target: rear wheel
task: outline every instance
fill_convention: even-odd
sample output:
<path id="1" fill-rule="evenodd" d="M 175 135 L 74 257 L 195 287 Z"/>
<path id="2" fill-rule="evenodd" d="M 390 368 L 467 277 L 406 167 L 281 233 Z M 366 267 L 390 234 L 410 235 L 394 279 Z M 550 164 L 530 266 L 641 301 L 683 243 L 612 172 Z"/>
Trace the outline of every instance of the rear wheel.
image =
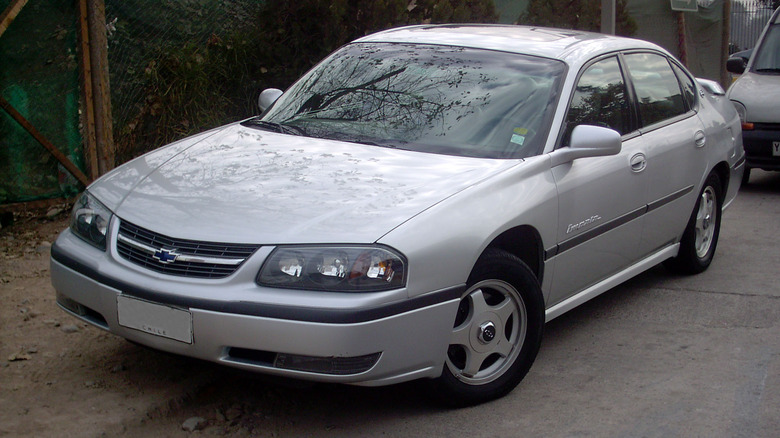
<path id="1" fill-rule="evenodd" d="M 675 272 L 687 274 L 694 274 L 702 272 L 708 268 L 714 255 L 718 240 L 722 209 L 722 190 L 720 179 L 716 173 L 711 173 L 705 183 L 681 241 L 678 255 L 674 258 L 668 260 L 664 263 L 668 268 Z"/>
<path id="2" fill-rule="evenodd" d="M 479 259 L 472 273 L 456 315 L 443 373 L 434 383 L 436 393 L 445 403 L 456 406 L 472 405 L 500 397 L 511 391 L 527 373 L 537 354 L 541 340 L 544 323 L 544 306 L 541 291 L 535 276 L 519 258 L 503 251 L 490 249 Z"/>

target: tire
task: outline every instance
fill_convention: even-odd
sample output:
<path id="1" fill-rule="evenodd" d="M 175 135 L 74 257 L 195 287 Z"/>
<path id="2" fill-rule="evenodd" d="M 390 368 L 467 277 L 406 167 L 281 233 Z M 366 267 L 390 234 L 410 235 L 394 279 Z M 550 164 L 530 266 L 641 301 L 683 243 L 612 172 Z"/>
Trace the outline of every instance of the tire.
<path id="1" fill-rule="evenodd" d="M 750 168 L 746 166 L 742 177 L 741 184 L 743 186 L 749 185 L 749 181 L 751 172 L 751 168 Z"/>
<path id="2" fill-rule="evenodd" d="M 702 272 L 708 268 L 713 258 L 716 248 L 718 239 L 722 213 L 722 188 L 719 176 L 713 172 L 707 178 L 697 201 L 680 243 L 680 248 L 677 256 L 665 262 L 665 266 L 674 272 L 684 274 L 696 274 Z"/>
<path id="3" fill-rule="evenodd" d="M 434 395 L 447 405 L 458 407 L 472 405 L 501 397 L 515 388 L 528 372 L 539 350 L 545 321 L 544 302 L 538 281 L 530 269 L 517 257 L 506 252 L 489 248 L 477 262 L 470 276 L 453 325 L 453 331 L 442 375 L 432 382 Z"/>

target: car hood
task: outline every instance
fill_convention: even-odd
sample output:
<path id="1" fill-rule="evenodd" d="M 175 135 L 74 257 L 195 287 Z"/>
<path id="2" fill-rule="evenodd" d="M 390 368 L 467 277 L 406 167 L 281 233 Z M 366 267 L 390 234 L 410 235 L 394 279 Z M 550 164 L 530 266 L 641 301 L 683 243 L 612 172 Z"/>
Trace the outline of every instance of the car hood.
<path id="1" fill-rule="evenodd" d="M 729 91 L 729 98 L 740 102 L 747 108 L 747 121 L 761 123 L 780 123 L 780 108 L 777 104 L 777 96 L 780 95 L 780 75 L 759 74 L 746 72 L 733 84 Z"/>
<path id="2" fill-rule="evenodd" d="M 370 243 L 422 211 L 450 196 L 494 174 L 517 164 L 519 160 L 480 159 L 422 153 L 351 143 L 272 133 L 232 124 L 217 130 L 181 141 L 130 162 L 95 183 L 90 190 L 123 220 L 168 236 L 185 239 L 263 244 L 302 243 Z"/>

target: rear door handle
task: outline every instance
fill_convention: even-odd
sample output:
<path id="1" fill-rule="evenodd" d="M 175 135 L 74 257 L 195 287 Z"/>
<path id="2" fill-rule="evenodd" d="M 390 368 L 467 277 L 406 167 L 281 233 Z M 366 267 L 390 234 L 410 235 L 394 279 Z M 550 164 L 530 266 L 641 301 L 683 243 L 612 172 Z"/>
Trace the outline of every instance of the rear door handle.
<path id="1" fill-rule="evenodd" d="M 695 144 L 697 148 L 700 148 L 704 146 L 706 142 L 706 137 L 703 131 L 699 130 L 701 131 L 697 131 L 694 138 Z"/>

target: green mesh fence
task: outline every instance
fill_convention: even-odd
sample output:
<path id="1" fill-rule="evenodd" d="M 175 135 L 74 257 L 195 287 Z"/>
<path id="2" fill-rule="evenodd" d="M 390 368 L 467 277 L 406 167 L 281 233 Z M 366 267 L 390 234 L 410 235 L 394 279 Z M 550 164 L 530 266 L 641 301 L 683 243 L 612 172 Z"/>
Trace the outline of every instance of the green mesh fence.
<path id="1" fill-rule="evenodd" d="M 140 118 L 145 117 L 147 130 L 179 123 L 186 124 L 177 133 L 179 138 L 194 129 L 215 125 L 213 121 L 188 120 L 172 121 L 158 116 L 160 95 L 166 93 L 166 88 L 150 90 L 150 75 L 157 75 L 163 57 L 170 65 L 170 57 L 193 47 L 183 62 L 196 62 L 202 58 L 198 51 L 255 16 L 247 11 L 263 3 L 256 0 L 105 0 L 112 110 L 115 141 L 119 148 L 117 165 L 143 150 L 149 150 L 174 139 L 154 137 L 155 144 L 142 144 L 145 138 L 134 131 Z M 85 169 L 79 112 L 79 92 L 77 48 L 78 20 L 77 2 L 73 0 L 32 0 L 27 3 L 0 39 L 0 93 L 28 121 L 81 169 Z M 35 139 L 4 111 L 0 110 L 0 204 L 75 195 L 82 187 Z M 0 0 L 0 11 L 10 5 L 10 0 Z M 123 155 L 121 149 L 129 144 L 134 148 Z"/>
<path id="2" fill-rule="evenodd" d="M 226 63 L 232 61 L 231 67 L 241 61 L 214 57 L 214 52 L 220 49 L 225 50 L 227 36 L 244 26 L 257 16 L 255 12 L 263 2 L 256 0 L 105 0 L 113 121 L 118 163 L 192 133 L 250 115 L 252 110 L 247 108 L 230 118 L 224 114 L 229 102 L 220 103 L 224 94 L 213 89 L 214 78 L 225 75 Z"/>
<path id="3" fill-rule="evenodd" d="M 76 165 L 83 169 L 83 157 L 79 127 L 78 103 L 79 97 L 77 60 L 76 56 L 77 34 L 76 2 L 72 0 L 36 0 L 28 2 L 0 39 L 0 94 L 26 119 Z M 74 195 L 79 190 L 79 184 L 35 139 L 4 111 L 0 109 L 0 204 Z M 4 10 L 10 4 L 10 0 L 0 0 L 0 10 Z"/>

